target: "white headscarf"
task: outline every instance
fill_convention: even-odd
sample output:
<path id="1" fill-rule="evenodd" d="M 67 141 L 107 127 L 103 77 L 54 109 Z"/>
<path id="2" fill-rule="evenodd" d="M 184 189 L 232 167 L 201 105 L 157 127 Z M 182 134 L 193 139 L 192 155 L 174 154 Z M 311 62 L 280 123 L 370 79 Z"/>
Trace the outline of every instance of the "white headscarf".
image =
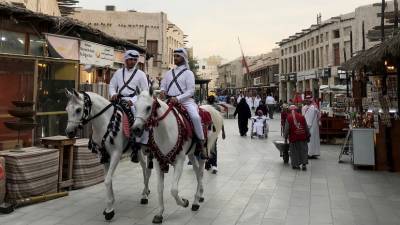
<path id="1" fill-rule="evenodd" d="M 134 67 L 135 70 L 137 66 L 139 61 L 138 59 L 139 57 L 139 52 L 135 50 L 127 50 L 124 55 L 124 59 L 125 61 L 129 59 L 136 59 L 137 61 Z"/>
<path id="2" fill-rule="evenodd" d="M 187 50 L 183 48 L 178 48 L 174 50 L 174 55 L 178 55 L 184 58 L 187 69 L 191 70 L 190 69 L 188 55 Z"/>

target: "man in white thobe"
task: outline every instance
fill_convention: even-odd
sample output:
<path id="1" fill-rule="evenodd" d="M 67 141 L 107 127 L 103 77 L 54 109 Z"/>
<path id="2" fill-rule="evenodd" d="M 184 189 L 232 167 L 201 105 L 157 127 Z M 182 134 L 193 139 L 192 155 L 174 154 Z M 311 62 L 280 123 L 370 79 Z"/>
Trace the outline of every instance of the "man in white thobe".
<path id="1" fill-rule="evenodd" d="M 308 156 L 311 158 L 316 158 L 321 155 L 320 154 L 320 142 L 319 125 L 320 113 L 318 109 L 315 105 L 312 104 L 312 100 L 311 96 L 305 99 L 305 102 L 307 106 L 303 109 L 305 110 L 304 115 L 311 135 L 310 140 L 308 144 Z"/>
<path id="2" fill-rule="evenodd" d="M 246 101 L 246 102 L 248 105 L 250 109 L 254 109 L 254 105 L 253 98 L 252 97 L 248 95 L 248 96 L 245 97 Z"/>
<path id="3" fill-rule="evenodd" d="M 266 103 L 268 110 L 270 119 L 273 119 L 273 116 L 275 108 L 276 101 L 275 100 L 271 92 L 271 94 L 266 97 Z"/>
<path id="4" fill-rule="evenodd" d="M 166 96 L 171 103 L 179 103 L 186 108 L 194 127 L 194 131 L 196 135 L 200 142 L 201 148 L 200 157 L 204 159 L 208 158 L 206 150 L 204 146 L 205 140 L 202 125 L 201 119 L 199 114 L 198 107 L 193 98 L 195 91 L 195 77 L 193 73 L 190 69 L 188 61 L 188 55 L 186 49 L 182 48 L 177 48 L 179 49 L 174 50 L 174 61 L 176 68 L 169 70 L 164 76 L 161 82 L 161 88 L 160 88 L 162 92 L 161 97 Z"/>
<path id="5" fill-rule="evenodd" d="M 257 109 L 260 104 L 261 100 L 261 97 L 258 95 L 257 95 L 254 100 L 254 108 L 256 108 Z"/>
<path id="6" fill-rule="evenodd" d="M 244 98 L 244 95 L 241 93 L 240 93 L 236 100 L 238 105 L 238 103 L 239 103 L 242 98 Z"/>
<path id="7" fill-rule="evenodd" d="M 120 69 L 115 72 L 110 82 L 109 87 L 109 94 L 112 101 L 114 101 L 120 98 L 126 100 L 131 108 L 131 109 L 134 114 L 135 110 L 133 104 L 136 100 L 136 91 L 137 87 L 140 91 L 149 90 L 148 82 L 146 74 L 144 72 L 137 68 L 139 53 L 134 50 L 129 50 L 124 53 L 125 67 Z M 148 132 L 144 132 L 141 138 L 137 138 L 137 141 L 143 144 L 147 144 L 148 140 Z M 138 162 L 138 148 L 134 148 L 131 157 L 132 161 L 136 163 Z"/>

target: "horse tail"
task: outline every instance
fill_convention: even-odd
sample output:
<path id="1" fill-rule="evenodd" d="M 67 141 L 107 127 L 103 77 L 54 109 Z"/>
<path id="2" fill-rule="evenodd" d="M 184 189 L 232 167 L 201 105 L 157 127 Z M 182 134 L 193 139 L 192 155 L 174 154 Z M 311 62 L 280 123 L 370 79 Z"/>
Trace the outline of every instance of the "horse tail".
<path id="1" fill-rule="evenodd" d="M 226 137 L 224 126 L 223 124 L 222 126 L 222 139 L 224 140 Z"/>

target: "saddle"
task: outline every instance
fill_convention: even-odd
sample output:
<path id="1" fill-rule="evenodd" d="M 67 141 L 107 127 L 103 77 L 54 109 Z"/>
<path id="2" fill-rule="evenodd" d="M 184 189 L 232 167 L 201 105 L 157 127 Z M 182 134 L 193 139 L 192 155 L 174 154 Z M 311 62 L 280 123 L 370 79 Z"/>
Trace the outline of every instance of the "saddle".
<path id="1" fill-rule="evenodd" d="M 131 110 L 131 108 L 129 105 L 128 101 L 122 99 L 118 99 L 116 103 L 120 108 L 122 115 L 122 125 L 123 133 L 126 138 L 132 138 L 130 129 L 133 125 L 134 121 L 134 115 Z"/>
<path id="2" fill-rule="evenodd" d="M 175 104 L 174 108 L 182 117 L 183 123 L 185 126 L 185 130 L 190 138 L 196 138 L 194 134 L 194 127 L 189 115 L 186 109 L 180 104 Z M 205 138 L 205 142 L 207 140 L 208 130 L 211 130 L 212 120 L 211 114 L 207 111 L 199 107 L 199 115 L 201 119 L 203 129 L 203 133 Z"/>

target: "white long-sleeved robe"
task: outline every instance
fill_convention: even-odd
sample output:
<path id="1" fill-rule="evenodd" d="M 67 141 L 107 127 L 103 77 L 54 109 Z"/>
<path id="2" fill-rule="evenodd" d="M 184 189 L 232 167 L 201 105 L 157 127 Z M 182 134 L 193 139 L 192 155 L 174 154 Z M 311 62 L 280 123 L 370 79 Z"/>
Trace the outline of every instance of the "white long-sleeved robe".
<path id="1" fill-rule="evenodd" d="M 311 135 L 310 140 L 308 144 L 308 155 L 311 156 L 319 156 L 320 154 L 320 143 L 319 122 L 319 111 L 314 105 L 310 105 L 306 110 L 305 108 L 305 118 Z"/>
<path id="2" fill-rule="evenodd" d="M 198 107 L 193 98 L 195 91 L 195 77 L 192 71 L 188 69 L 182 73 L 177 79 L 177 81 L 183 93 L 181 93 L 179 89 L 174 82 L 168 91 L 169 84 L 170 85 L 174 78 L 173 77 L 172 70 L 168 71 L 165 75 L 161 82 L 161 90 L 166 92 L 167 96 L 176 97 L 179 103 L 181 103 L 186 109 L 193 123 L 194 129 L 197 136 L 200 140 L 204 140 L 204 136 L 202 128 L 201 119 L 198 111 Z M 185 64 L 174 69 L 175 74 L 177 77 L 179 73 L 186 68 Z"/>

